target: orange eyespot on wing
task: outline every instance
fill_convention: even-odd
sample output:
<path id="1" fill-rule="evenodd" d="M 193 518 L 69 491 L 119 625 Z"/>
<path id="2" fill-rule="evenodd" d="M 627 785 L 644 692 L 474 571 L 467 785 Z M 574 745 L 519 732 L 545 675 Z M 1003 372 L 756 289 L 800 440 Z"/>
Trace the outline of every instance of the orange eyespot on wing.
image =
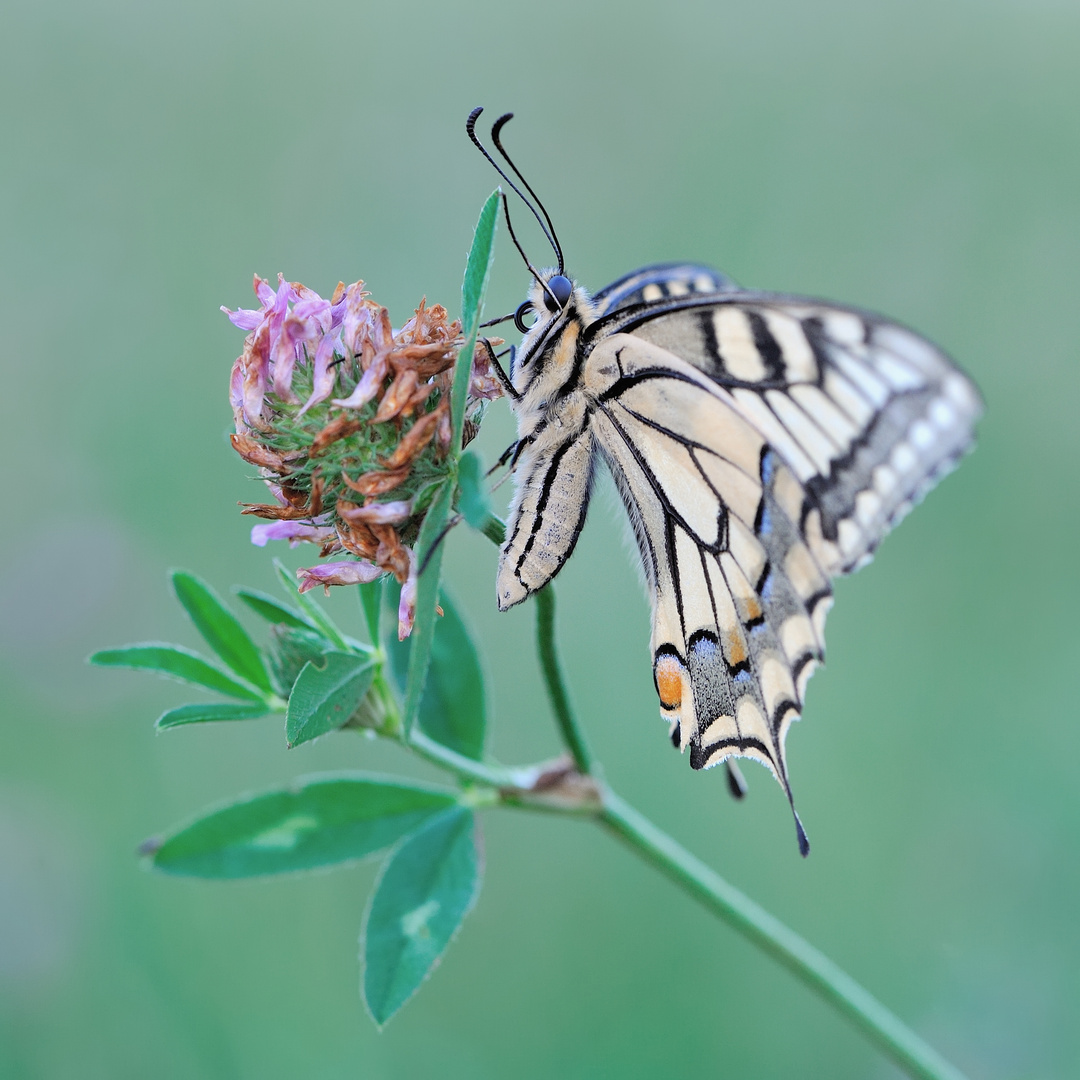
<path id="1" fill-rule="evenodd" d="M 686 669 L 677 656 L 670 652 L 658 652 L 654 662 L 654 679 L 662 710 L 673 712 L 680 710 L 682 704 L 684 679 L 687 673 Z"/>

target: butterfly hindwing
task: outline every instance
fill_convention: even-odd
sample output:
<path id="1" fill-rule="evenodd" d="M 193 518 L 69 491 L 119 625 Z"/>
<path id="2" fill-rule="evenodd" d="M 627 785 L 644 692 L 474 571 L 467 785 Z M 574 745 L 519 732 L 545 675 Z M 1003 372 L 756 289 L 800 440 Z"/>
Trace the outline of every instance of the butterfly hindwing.
<path id="1" fill-rule="evenodd" d="M 653 655 L 656 687 L 676 744 L 688 750 L 695 769 L 713 765 L 732 755 L 752 756 L 770 768 L 787 789 L 783 736 L 801 708 L 806 679 L 823 656 L 823 622 L 831 597 L 827 573 L 819 566 L 777 496 L 785 488 L 798 489 L 794 477 L 724 388 L 665 350 L 634 337 L 620 335 L 595 348 L 585 373 L 585 384 L 598 391 L 592 426 L 630 514 L 654 597 Z"/>

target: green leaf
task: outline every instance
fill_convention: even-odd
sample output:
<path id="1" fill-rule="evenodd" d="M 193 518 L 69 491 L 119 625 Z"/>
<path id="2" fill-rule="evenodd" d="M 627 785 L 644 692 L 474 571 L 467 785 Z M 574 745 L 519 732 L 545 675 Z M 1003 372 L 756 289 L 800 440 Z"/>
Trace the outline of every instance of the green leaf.
<path id="1" fill-rule="evenodd" d="M 290 748 L 337 729 L 344 725 L 358 708 L 373 680 L 376 668 L 370 658 L 349 653 L 328 652 L 318 661 L 309 661 L 300 672 L 290 694 L 286 719 L 286 737 Z"/>
<path id="2" fill-rule="evenodd" d="M 155 726 L 158 730 L 195 723 L 252 719 L 264 716 L 270 711 L 266 705 L 256 704 L 210 703 L 206 704 L 189 704 L 165 712 L 157 720 Z"/>
<path id="3" fill-rule="evenodd" d="M 262 592 L 237 586 L 234 591 L 241 601 L 267 621 L 274 625 L 282 624 L 296 628 L 314 628 L 312 624 L 293 608 Z"/>
<path id="4" fill-rule="evenodd" d="M 443 745 L 476 761 L 483 758 L 486 717 L 484 680 L 475 646 L 456 606 L 443 588 L 440 600 L 445 615 L 436 620 L 431 651 L 431 662 L 416 721 L 425 733 Z M 404 686 L 409 662 L 411 638 L 399 643 L 394 633 L 387 633 L 384 642 L 391 672 L 399 690 Z"/>
<path id="5" fill-rule="evenodd" d="M 380 618 L 385 580 L 385 576 L 373 582 L 362 584 L 358 586 L 361 605 L 371 644 L 375 646 L 379 645 L 379 634 Z"/>
<path id="6" fill-rule="evenodd" d="M 477 845 L 477 825 L 472 811 L 459 807 L 440 814 L 419 831 L 403 840 L 384 865 L 366 913 L 362 935 L 364 1000 L 374 1020 L 381 1027 L 405 1004 L 435 967 L 478 897 L 483 863 Z"/>
<path id="7" fill-rule="evenodd" d="M 459 490 L 459 508 L 469 525 L 479 531 L 484 531 L 494 514 L 483 481 L 483 471 L 479 458 L 471 450 L 462 454 L 459 464 L 458 478 Z"/>
<path id="8" fill-rule="evenodd" d="M 464 415 L 476 339 L 493 256 L 493 247 L 500 193 L 498 189 L 486 200 L 480 214 L 468 258 L 462 289 L 462 321 L 465 343 L 456 360 L 451 393 L 451 414 L 453 425 L 451 452 L 456 456 L 461 454 Z"/>
<path id="9" fill-rule="evenodd" d="M 442 485 L 424 520 L 416 547 L 415 556 L 423 570 L 418 579 L 415 616 L 402 715 L 403 729 L 407 739 L 417 715 L 428 671 L 435 622 L 443 546 L 441 542 L 443 527 L 450 505 L 453 486 L 449 481 Z"/>
<path id="10" fill-rule="evenodd" d="M 236 680 L 230 675 L 194 652 L 183 647 L 164 643 L 143 643 L 115 649 L 99 651 L 88 658 L 91 664 L 104 667 L 120 667 L 155 671 L 165 676 L 200 685 L 236 698 L 264 702 L 265 696 L 254 688 Z"/>
<path id="11" fill-rule="evenodd" d="M 272 692 L 270 679 L 259 650 L 244 628 L 207 584 L 188 571 L 172 571 L 172 582 L 175 593 L 199 632 L 218 656 L 238 675 L 267 693 Z"/>
<path id="12" fill-rule="evenodd" d="M 273 565 L 287 594 L 295 597 L 304 614 L 313 626 L 333 643 L 335 647 L 343 651 L 348 651 L 348 646 L 342 633 L 316 601 L 310 596 L 298 592 L 296 580 L 279 560 L 275 559 Z"/>
<path id="13" fill-rule="evenodd" d="M 296 872 L 357 860 L 389 846 L 456 802 L 455 795 L 444 790 L 389 778 L 361 774 L 340 774 L 303 779 L 290 787 L 243 798 L 208 813 L 163 839 L 148 842 L 143 848 L 155 869 L 172 874 L 209 878 L 228 879 Z"/>
<path id="14" fill-rule="evenodd" d="M 467 262 L 462 288 L 462 327 L 467 334 L 474 332 L 479 321 L 484 296 L 490 272 L 498 209 L 501 196 L 500 189 L 496 189 L 486 200 L 479 216 Z"/>

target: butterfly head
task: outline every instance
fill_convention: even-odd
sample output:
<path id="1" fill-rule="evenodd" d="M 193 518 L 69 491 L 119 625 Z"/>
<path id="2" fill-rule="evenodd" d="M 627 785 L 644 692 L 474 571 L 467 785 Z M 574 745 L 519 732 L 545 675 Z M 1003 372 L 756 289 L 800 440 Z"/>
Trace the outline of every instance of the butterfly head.
<path id="1" fill-rule="evenodd" d="M 515 325 L 524 336 L 513 363 L 512 377 L 519 390 L 524 390 L 559 351 L 560 342 L 576 338 L 579 332 L 596 318 L 595 306 L 587 290 L 555 268 L 538 271 L 527 297 L 514 314 Z"/>

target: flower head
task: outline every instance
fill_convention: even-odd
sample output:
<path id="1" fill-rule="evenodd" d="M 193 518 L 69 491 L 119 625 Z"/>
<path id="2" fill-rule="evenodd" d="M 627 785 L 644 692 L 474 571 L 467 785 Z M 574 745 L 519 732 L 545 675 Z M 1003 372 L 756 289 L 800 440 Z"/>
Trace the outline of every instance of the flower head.
<path id="1" fill-rule="evenodd" d="M 244 512 L 268 520 L 252 528 L 252 542 L 262 546 L 272 539 L 318 544 L 322 555 L 352 556 L 298 571 L 301 592 L 315 587 L 366 582 L 390 572 L 402 586 L 398 631 L 405 637 L 412 627 L 417 575 L 412 548 L 436 492 L 450 472 L 450 391 L 455 361 L 463 343 L 460 322 L 450 320 L 444 307 L 422 301 L 406 324 L 395 332 L 387 310 L 371 300 L 361 281 L 339 284 L 329 300 L 279 274 L 277 290 L 256 275 L 254 288 L 260 308 L 224 310 L 232 323 L 247 333 L 243 350 L 233 365 L 229 390 L 235 425 L 232 446 L 245 461 L 257 468 L 274 501 L 244 505 Z M 466 409 L 465 442 L 471 438 L 486 402 L 502 393 L 485 349 L 476 348 Z"/>

